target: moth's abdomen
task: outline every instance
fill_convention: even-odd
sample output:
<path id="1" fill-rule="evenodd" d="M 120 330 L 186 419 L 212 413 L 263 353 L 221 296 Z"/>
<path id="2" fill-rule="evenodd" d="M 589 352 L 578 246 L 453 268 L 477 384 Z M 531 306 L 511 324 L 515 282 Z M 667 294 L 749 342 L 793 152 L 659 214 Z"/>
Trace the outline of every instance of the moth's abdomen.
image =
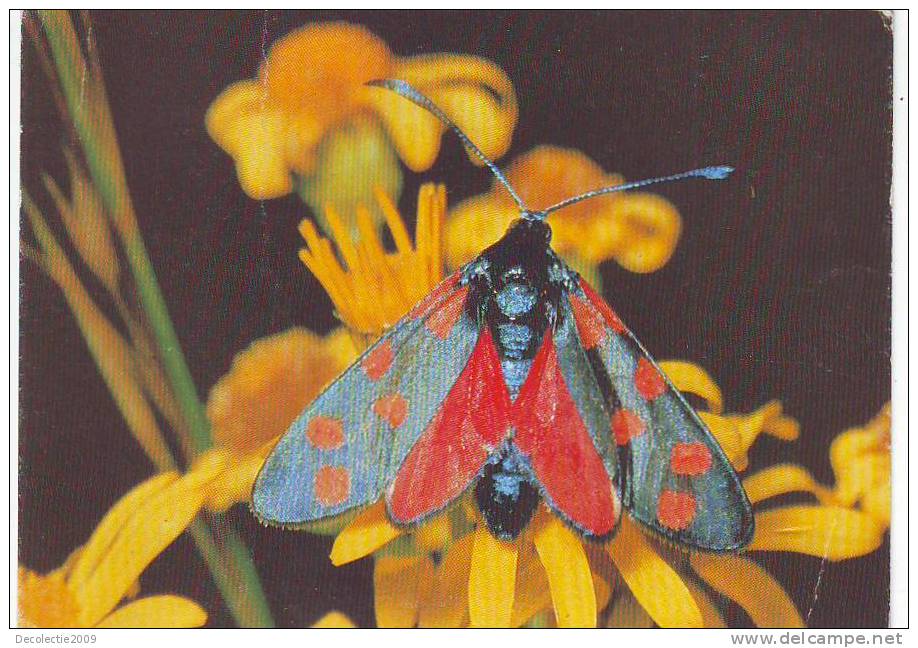
<path id="1" fill-rule="evenodd" d="M 501 452 L 492 456 L 475 488 L 476 501 L 490 531 L 497 537 L 504 540 L 514 540 L 530 521 L 540 498 L 538 490 L 532 484 L 531 471 L 523 458 L 511 443 L 505 446 Z"/>

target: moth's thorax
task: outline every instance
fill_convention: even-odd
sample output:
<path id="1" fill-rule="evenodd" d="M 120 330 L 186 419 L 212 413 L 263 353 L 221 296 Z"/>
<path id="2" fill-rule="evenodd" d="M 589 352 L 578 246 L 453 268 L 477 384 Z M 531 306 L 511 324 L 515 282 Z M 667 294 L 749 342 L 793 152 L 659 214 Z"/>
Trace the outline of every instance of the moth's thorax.
<path id="1" fill-rule="evenodd" d="M 474 288 L 470 306 L 476 314 L 492 331 L 501 360 L 503 375 L 511 396 L 515 399 L 531 368 L 532 361 L 542 342 L 546 330 L 555 323 L 559 300 L 570 272 L 550 247 L 551 231 L 547 224 L 540 221 L 520 219 L 512 225 L 505 236 L 465 269 L 464 280 Z"/>

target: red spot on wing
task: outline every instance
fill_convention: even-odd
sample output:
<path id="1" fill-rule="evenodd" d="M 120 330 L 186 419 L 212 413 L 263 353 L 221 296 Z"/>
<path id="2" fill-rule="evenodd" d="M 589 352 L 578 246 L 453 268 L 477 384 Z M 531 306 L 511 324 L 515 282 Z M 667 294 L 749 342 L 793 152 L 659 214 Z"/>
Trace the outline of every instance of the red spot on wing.
<path id="1" fill-rule="evenodd" d="M 394 358 L 394 354 L 389 340 L 386 340 L 365 356 L 361 364 L 364 371 L 372 381 L 376 381 L 386 374 L 391 367 Z"/>
<path id="2" fill-rule="evenodd" d="M 678 531 L 686 529 L 694 519 L 696 512 L 696 499 L 691 493 L 668 490 L 663 490 L 660 494 L 657 507 L 657 518 L 662 525 L 670 529 Z"/>
<path id="3" fill-rule="evenodd" d="M 466 286 L 456 291 L 442 302 L 428 317 L 425 323 L 426 327 L 435 335 L 442 340 L 446 340 L 451 333 L 453 328 L 460 318 L 463 312 L 469 288 Z"/>
<path id="4" fill-rule="evenodd" d="M 490 331 L 485 327 L 465 368 L 433 418 L 402 464 L 388 494 L 388 508 L 393 520 L 404 523 L 412 522 L 440 509 L 463 492 L 484 465 L 489 455 L 502 441 L 508 432 L 510 424 L 510 399 L 501 371 L 499 357 Z"/>
<path id="5" fill-rule="evenodd" d="M 314 479 L 314 492 L 316 500 L 325 507 L 338 505 L 346 501 L 350 494 L 350 472 L 343 466 L 324 466 L 316 472 Z"/>
<path id="6" fill-rule="evenodd" d="M 613 415 L 611 419 L 611 426 L 614 437 L 618 445 L 626 445 L 634 438 L 646 433 L 646 425 L 642 419 L 635 413 L 626 409 L 619 409 Z"/>
<path id="7" fill-rule="evenodd" d="M 576 295 L 570 294 L 570 302 L 572 311 L 581 342 L 585 350 L 591 349 L 603 342 L 606 336 L 606 326 L 596 309 Z"/>
<path id="8" fill-rule="evenodd" d="M 389 395 L 378 398 L 374 403 L 372 407 L 375 414 L 388 422 L 391 427 L 398 428 L 404 421 L 408 413 L 408 403 L 404 397 L 398 393 Z"/>
<path id="9" fill-rule="evenodd" d="M 667 387 L 663 377 L 653 364 L 646 359 L 642 357 L 638 362 L 634 377 L 634 382 L 638 391 L 643 398 L 648 401 L 652 401 L 666 392 Z"/>
<path id="10" fill-rule="evenodd" d="M 512 416 L 515 429 L 514 443 L 529 458 L 534 471 L 554 506 L 582 529 L 597 536 L 607 535 L 615 528 L 620 510 L 620 503 L 602 460 L 596 449 L 560 371 L 552 333 L 549 329 L 544 338 L 542 346 L 535 358 L 529 374 L 513 406 Z"/>
<path id="11" fill-rule="evenodd" d="M 310 444 L 314 447 L 321 450 L 332 450 L 342 446 L 345 442 L 343 427 L 343 423 L 341 419 L 321 416 L 317 416 L 309 421 L 306 432 L 307 438 Z"/>
<path id="12" fill-rule="evenodd" d="M 596 293 L 590 285 L 581 277 L 580 282 L 581 288 L 584 292 L 591 303 L 600 313 L 610 328 L 617 333 L 621 334 L 625 333 L 627 329 L 621 320 L 604 299 Z"/>
<path id="13" fill-rule="evenodd" d="M 671 459 L 670 463 L 672 472 L 677 475 L 692 476 L 698 476 L 704 474 L 711 468 L 712 462 L 711 452 L 705 444 L 697 442 L 695 443 L 679 443 L 674 446 L 671 452 Z"/>
<path id="14" fill-rule="evenodd" d="M 410 311 L 408 317 L 412 319 L 417 319 L 425 316 L 429 314 L 454 290 L 460 279 L 460 272 L 458 271 L 446 278 L 436 287 Z"/>

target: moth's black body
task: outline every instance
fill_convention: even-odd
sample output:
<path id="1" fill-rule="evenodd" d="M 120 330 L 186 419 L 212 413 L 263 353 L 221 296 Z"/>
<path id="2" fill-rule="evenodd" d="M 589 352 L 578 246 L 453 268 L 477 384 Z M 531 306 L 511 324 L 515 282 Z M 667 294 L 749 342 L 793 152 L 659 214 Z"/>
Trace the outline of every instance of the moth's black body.
<path id="1" fill-rule="evenodd" d="M 524 217 L 514 222 L 503 239 L 489 248 L 464 271 L 463 282 L 471 287 L 467 306 L 471 315 L 494 333 L 505 381 L 512 399 L 516 398 L 549 327 L 554 326 L 559 316 L 559 299 L 574 279 L 570 270 L 551 248 L 551 229 L 545 222 Z M 540 499 L 538 484 L 526 459 L 510 443 L 511 438 L 487 465 L 475 489 L 477 503 L 491 532 L 503 539 L 513 539 L 526 527 Z"/>

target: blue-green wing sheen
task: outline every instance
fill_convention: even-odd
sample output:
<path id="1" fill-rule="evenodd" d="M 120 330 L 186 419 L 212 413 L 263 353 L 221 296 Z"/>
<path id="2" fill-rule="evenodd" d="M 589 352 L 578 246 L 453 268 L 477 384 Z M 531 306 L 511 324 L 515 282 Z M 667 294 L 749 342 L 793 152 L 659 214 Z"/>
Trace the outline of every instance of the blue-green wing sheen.
<path id="1" fill-rule="evenodd" d="M 465 304 L 468 288 L 458 284 L 458 274 L 447 279 L 333 383 L 294 421 L 267 459 L 254 485 L 253 510 L 262 521 L 292 527 L 321 519 L 377 500 L 394 478 L 400 466 L 465 367 L 478 338 L 478 326 L 466 313 Z"/>
<path id="2" fill-rule="evenodd" d="M 669 539 L 686 546 L 709 551 L 732 551 L 749 544 L 754 528 L 752 510 L 738 476 L 718 443 L 682 395 L 672 384 L 635 337 L 627 330 L 609 306 L 581 279 L 582 292 L 571 293 L 570 297 L 580 339 L 606 401 L 610 417 L 611 436 L 617 447 L 620 492 L 623 505 L 634 518 Z"/>

